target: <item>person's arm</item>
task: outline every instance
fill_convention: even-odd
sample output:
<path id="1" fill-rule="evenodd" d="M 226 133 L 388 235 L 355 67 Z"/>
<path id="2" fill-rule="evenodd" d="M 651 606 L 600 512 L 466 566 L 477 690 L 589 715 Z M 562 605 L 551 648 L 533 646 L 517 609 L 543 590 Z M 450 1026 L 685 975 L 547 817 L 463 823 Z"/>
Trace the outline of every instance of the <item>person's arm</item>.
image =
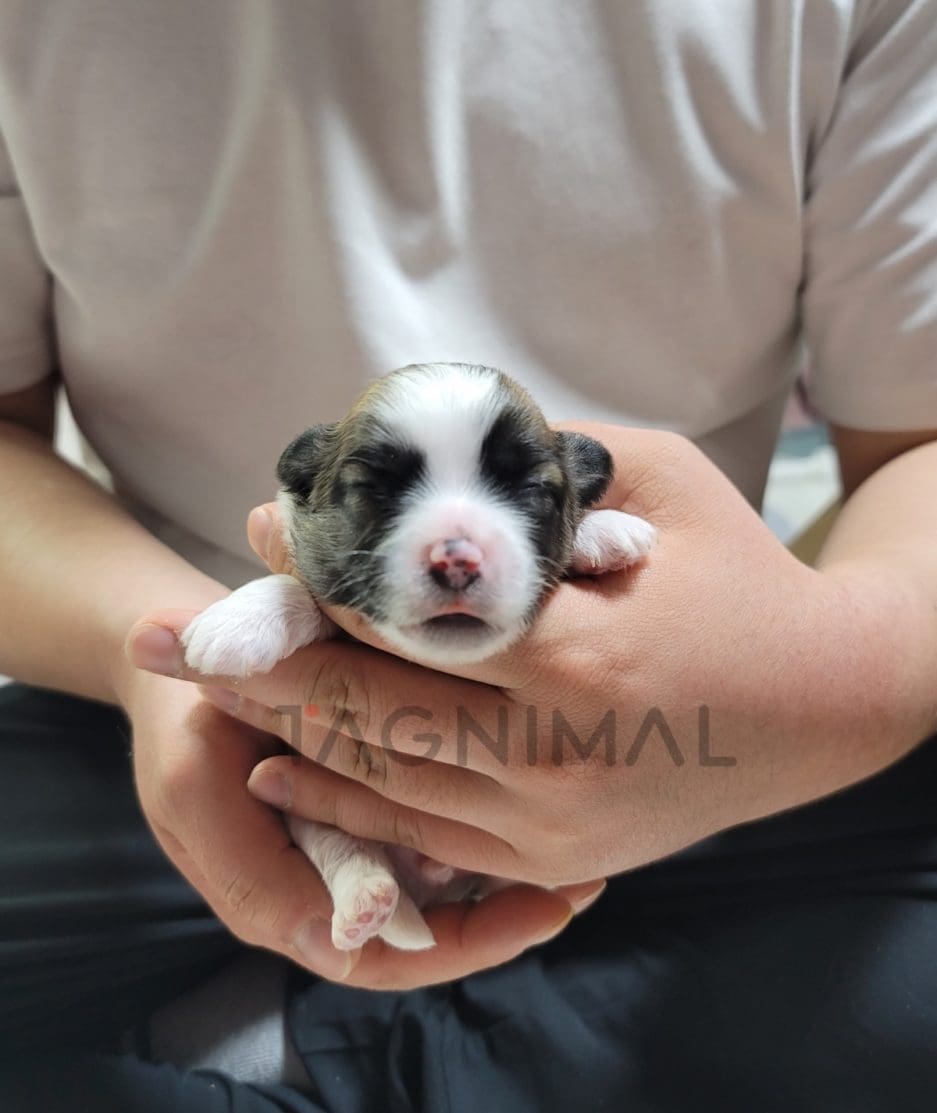
<path id="1" fill-rule="evenodd" d="M 916 713 L 922 733 L 937 730 L 937 430 L 896 433 L 874 433 L 834 426 L 831 432 L 838 451 L 847 500 L 821 552 L 817 565 L 822 574 L 880 586 L 894 595 L 892 621 L 900 655 L 903 684 L 898 696 L 913 721 Z"/>
<path id="2" fill-rule="evenodd" d="M 105 491 L 55 454 L 52 445 L 55 392 L 53 377 L 24 390 L 0 397 L 0 626 L 0 671 L 23 681 L 109 702 L 127 703 L 127 684 L 136 680 L 122 651 L 127 629 L 141 612 L 171 598 L 191 607 L 203 607 L 226 593 L 225 588 L 201 573 L 145 531 Z"/>

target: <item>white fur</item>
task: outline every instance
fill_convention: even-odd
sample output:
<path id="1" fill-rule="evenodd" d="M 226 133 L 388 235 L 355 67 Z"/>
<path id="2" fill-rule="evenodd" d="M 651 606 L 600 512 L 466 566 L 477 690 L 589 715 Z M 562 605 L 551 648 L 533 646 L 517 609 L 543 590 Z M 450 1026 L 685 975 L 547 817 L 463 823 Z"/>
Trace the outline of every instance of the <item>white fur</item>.
<path id="1" fill-rule="evenodd" d="M 336 828 L 290 816 L 288 826 L 295 843 L 304 851 L 319 871 L 333 901 L 332 942 L 338 950 L 358 949 L 371 937 L 380 936 L 401 950 L 422 950 L 433 946 L 435 939 L 409 895 L 399 887 L 386 853 L 380 844 L 354 838 Z"/>
<path id="2" fill-rule="evenodd" d="M 611 509 L 587 512 L 576 531 L 571 569 L 581 574 L 597 574 L 621 570 L 633 564 L 649 554 L 655 543 L 657 534 L 653 526 L 641 518 Z"/>
<path id="3" fill-rule="evenodd" d="M 380 636 L 408 655 L 443 665 L 464 664 L 484 659 L 507 647 L 523 630 L 523 620 L 542 589 L 535 552 L 523 514 L 485 488 L 477 471 L 483 443 L 506 400 L 500 381 L 488 371 L 467 366 L 427 364 L 407 369 L 407 374 L 390 378 L 374 406 L 375 417 L 403 441 L 417 446 L 426 459 L 423 478 L 406 499 L 396 527 L 381 546 L 388 578 L 397 587 L 386 621 L 374 624 Z M 483 550 L 483 573 L 470 598 L 489 628 L 483 635 L 451 636 L 447 643 L 430 636 L 422 625 L 436 614 L 442 601 L 439 590 L 426 574 L 426 552 L 441 539 L 465 537 Z"/>
<path id="4" fill-rule="evenodd" d="M 391 377 L 375 405 L 375 416 L 405 442 L 418 446 L 426 457 L 429 490 L 454 495 L 464 494 L 474 487 L 481 445 L 506 400 L 497 378 L 489 373 L 475 371 L 470 367 L 428 364 L 414 367 L 404 375 Z"/>
<path id="5" fill-rule="evenodd" d="M 267 673 L 278 662 L 303 646 L 332 635 L 336 628 L 324 615 L 306 588 L 290 575 L 274 575 L 248 583 L 227 597 L 211 605 L 188 625 L 180 638 L 188 665 L 207 675 L 244 677 L 256 672 Z"/>
<path id="6" fill-rule="evenodd" d="M 417 491 L 382 548 L 388 580 L 397 586 L 385 620 L 374 625 L 382 637 L 408 654 L 442 664 L 466 663 L 483 659 L 508 646 L 523 630 L 523 620 L 541 589 L 535 551 L 522 516 L 479 486 L 474 489 L 464 481 L 461 491 L 442 488 L 431 480 Z M 422 624 L 439 610 L 440 591 L 426 573 L 426 552 L 435 542 L 448 537 L 465 537 L 478 546 L 484 555 L 483 575 L 470 594 L 474 604 L 490 629 L 483 637 L 464 644 L 454 638 L 448 643 L 428 639 Z"/>

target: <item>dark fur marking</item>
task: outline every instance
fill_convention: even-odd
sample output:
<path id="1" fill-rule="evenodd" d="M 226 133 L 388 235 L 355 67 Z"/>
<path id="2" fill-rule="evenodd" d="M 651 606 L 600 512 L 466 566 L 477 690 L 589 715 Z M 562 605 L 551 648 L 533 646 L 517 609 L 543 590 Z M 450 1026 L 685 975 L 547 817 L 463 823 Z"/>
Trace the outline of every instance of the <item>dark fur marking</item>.
<path id="1" fill-rule="evenodd" d="M 319 472 L 326 462 L 336 438 L 338 423 L 314 425 L 294 439 L 281 454 L 276 471 L 279 481 L 286 490 L 302 499 L 308 499 Z"/>
<path id="2" fill-rule="evenodd" d="M 570 432 L 558 432 L 556 437 L 566 457 L 566 472 L 582 510 L 586 509 L 599 500 L 608 488 L 613 474 L 613 463 L 610 453 L 601 443 L 580 433 Z"/>

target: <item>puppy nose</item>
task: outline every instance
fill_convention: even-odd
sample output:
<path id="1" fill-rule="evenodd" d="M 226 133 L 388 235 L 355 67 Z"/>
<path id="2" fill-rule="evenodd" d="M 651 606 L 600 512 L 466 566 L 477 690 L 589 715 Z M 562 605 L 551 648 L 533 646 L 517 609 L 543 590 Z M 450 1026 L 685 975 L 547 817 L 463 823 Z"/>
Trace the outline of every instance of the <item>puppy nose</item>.
<path id="1" fill-rule="evenodd" d="M 466 538 L 455 538 L 438 541 L 430 549 L 428 554 L 429 574 L 439 586 L 463 591 L 480 577 L 483 554 L 478 546 Z"/>

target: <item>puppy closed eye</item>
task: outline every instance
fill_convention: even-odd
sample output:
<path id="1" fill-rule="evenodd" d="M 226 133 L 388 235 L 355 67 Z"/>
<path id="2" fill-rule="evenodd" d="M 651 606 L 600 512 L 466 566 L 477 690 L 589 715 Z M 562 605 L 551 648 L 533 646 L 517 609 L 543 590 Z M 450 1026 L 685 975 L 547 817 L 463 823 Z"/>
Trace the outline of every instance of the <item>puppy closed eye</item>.
<path id="1" fill-rule="evenodd" d="M 515 450 L 496 454 L 490 453 L 485 468 L 489 482 L 504 496 L 512 502 L 526 504 L 533 509 L 545 511 L 560 505 L 563 498 L 563 475 L 557 466 L 535 458 L 533 453 L 520 453 Z"/>
<path id="2" fill-rule="evenodd" d="M 558 507 L 562 500 L 562 489 L 557 483 L 541 475 L 531 475 L 522 480 L 516 488 L 517 497 L 521 500 L 543 509 Z"/>
<path id="3" fill-rule="evenodd" d="M 346 488 L 362 494 L 381 495 L 391 492 L 400 493 L 417 480 L 422 472 L 423 462 L 421 454 L 413 450 L 385 445 L 377 445 L 367 451 L 350 456 L 344 461 L 340 473 L 342 482 Z"/>
<path id="4" fill-rule="evenodd" d="M 561 501 L 564 485 L 563 474 L 559 467 L 554 463 L 535 458 L 529 458 L 516 468 L 511 476 L 503 475 L 501 479 L 502 484 L 512 490 L 519 496 L 556 502 Z"/>

